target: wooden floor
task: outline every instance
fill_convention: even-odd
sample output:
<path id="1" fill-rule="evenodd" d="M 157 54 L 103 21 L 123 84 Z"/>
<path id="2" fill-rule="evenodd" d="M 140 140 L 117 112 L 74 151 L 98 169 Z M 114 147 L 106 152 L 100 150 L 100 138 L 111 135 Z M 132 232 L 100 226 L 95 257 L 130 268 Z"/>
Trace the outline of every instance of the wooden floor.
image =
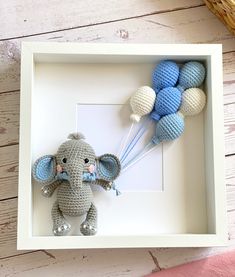
<path id="1" fill-rule="evenodd" d="M 231 35 L 219 20 L 209 11 L 201 0 L 99 0 L 40 1 L 14 0 L 0 0 L 0 276 L 122 276 L 140 276 L 185 262 L 197 259 L 223 251 L 235 249 L 235 37 Z M 22 41 L 64 41 L 87 42 L 156 43 L 223 43 L 224 79 L 224 100 L 224 126 L 226 153 L 226 173 L 227 205 L 229 223 L 229 246 L 224 248 L 139 249 L 101 250 L 69 250 L 20 252 L 16 250 L 17 192 L 18 159 L 20 78 L 20 45 Z"/>

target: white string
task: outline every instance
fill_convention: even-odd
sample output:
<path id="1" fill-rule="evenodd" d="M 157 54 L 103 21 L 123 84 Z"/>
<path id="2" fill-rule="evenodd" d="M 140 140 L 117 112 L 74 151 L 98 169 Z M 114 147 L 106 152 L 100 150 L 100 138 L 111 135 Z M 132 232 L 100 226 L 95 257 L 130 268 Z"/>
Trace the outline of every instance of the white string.
<path id="1" fill-rule="evenodd" d="M 147 128 L 142 124 L 141 128 L 139 130 L 135 135 L 130 143 L 126 148 L 120 160 L 121 162 L 122 163 L 123 163 L 134 148 L 138 142 L 141 138 L 144 133 L 146 132 Z"/>
<path id="2" fill-rule="evenodd" d="M 118 154 L 118 158 L 119 157 L 121 156 L 123 152 L 126 147 L 128 141 L 132 132 L 134 124 L 134 122 L 132 122 L 132 123 L 129 130 L 127 135 L 125 139 L 123 141 L 121 145 L 120 150 Z"/>
<path id="3" fill-rule="evenodd" d="M 147 143 L 142 150 L 141 150 L 137 153 L 136 153 L 134 157 L 129 160 L 129 161 L 124 164 L 122 168 L 124 169 L 128 166 L 144 153 L 148 150 L 151 145 L 152 147 L 152 143 L 151 141 Z"/>
<path id="4" fill-rule="evenodd" d="M 132 140 L 126 148 L 124 152 L 124 154 L 123 152 L 120 160 L 122 164 L 124 161 L 128 158 L 129 154 L 133 151 L 134 147 L 136 146 L 138 142 L 142 137 L 145 132 L 146 132 L 153 122 L 150 118 L 147 117 L 141 125 L 138 131 L 135 135 Z"/>
<path id="5" fill-rule="evenodd" d="M 135 157 L 129 162 L 128 161 L 127 165 L 124 166 L 122 172 L 125 172 L 128 168 L 132 166 L 142 159 L 148 154 L 152 152 L 154 149 L 155 151 L 156 146 L 158 146 L 158 144 L 154 145 L 156 144 L 153 145 L 151 141 L 151 144 L 148 144 L 143 150 L 142 152 L 141 150 L 141 153 Z M 148 148 L 150 147 L 148 146 L 152 146 L 147 152 L 143 153 L 145 149 L 146 150 Z"/>

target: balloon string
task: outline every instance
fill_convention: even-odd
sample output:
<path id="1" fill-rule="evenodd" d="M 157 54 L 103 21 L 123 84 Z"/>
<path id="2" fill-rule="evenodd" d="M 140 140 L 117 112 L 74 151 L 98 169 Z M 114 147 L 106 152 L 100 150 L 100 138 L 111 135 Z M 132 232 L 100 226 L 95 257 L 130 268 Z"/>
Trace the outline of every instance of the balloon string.
<path id="1" fill-rule="evenodd" d="M 158 144 L 154 144 L 152 141 L 148 143 L 141 152 L 140 152 L 132 159 L 126 164 L 124 166 L 122 170 L 122 172 L 125 172 L 128 168 L 132 166 L 142 159 L 148 154 L 152 152 L 154 149 L 155 151 L 155 149 Z"/>
<path id="2" fill-rule="evenodd" d="M 122 159 L 120 160 L 122 164 L 124 162 L 130 153 L 138 142 L 147 129 L 148 128 L 141 128 L 141 132 L 137 135 L 134 138 L 134 139 L 129 145 L 127 149 L 122 157 Z"/>
<path id="3" fill-rule="evenodd" d="M 120 150 L 118 155 L 119 157 L 123 154 L 122 153 L 124 150 L 131 134 L 134 126 L 134 122 L 133 121 L 130 127 L 127 135 L 123 141 L 121 145 Z"/>
<path id="4" fill-rule="evenodd" d="M 123 159 L 124 154 L 125 156 L 126 151 L 128 151 L 130 146 L 133 142 L 141 130 L 143 126 L 144 122 L 140 125 L 140 126 L 137 132 L 132 138 L 130 142 L 125 146 L 125 150 L 124 153 L 121 154 L 119 160 L 120 158 L 120 162 L 122 158 Z"/>
<path id="5" fill-rule="evenodd" d="M 144 148 L 137 153 L 134 157 L 125 164 L 124 165 L 122 168 L 123 171 L 128 166 L 136 159 L 141 155 L 147 151 L 152 144 L 151 140 L 150 142 L 146 144 Z"/>
<path id="6" fill-rule="evenodd" d="M 148 126 L 145 126 L 149 119 L 147 117 L 146 119 L 141 125 L 137 132 L 134 136 L 129 144 L 126 148 L 120 159 L 121 163 L 123 163 L 135 146 L 142 136 L 146 131 Z"/>

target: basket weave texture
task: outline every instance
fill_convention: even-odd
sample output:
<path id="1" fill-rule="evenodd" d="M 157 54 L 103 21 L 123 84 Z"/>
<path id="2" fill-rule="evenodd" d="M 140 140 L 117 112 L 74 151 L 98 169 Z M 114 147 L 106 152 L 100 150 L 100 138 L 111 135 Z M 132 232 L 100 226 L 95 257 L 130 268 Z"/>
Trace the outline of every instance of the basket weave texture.
<path id="1" fill-rule="evenodd" d="M 204 0 L 204 1 L 209 9 L 222 21 L 233 34 L 235 34 L 235 0 Z"/>

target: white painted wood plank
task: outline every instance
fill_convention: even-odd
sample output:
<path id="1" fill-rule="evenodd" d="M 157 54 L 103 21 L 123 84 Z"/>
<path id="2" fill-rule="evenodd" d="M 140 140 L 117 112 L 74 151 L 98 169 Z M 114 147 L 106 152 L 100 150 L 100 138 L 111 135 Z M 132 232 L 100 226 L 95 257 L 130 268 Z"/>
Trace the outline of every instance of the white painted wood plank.
<path id="1" fill-rule="evenodd" d="M 21 41 L 53 41 L 94 42 L 100 42 L 151 43 L 223 43 L 223 51 L 235 51 L 235 39 L 217 18 L 204 7 L 189 9 L 149 16 L 101 25 L 58 32 L 21 39 L 17 39 L 8 41 L 0 42 L 0 92 L 16 90 L 19 90 L 20 62 L 20 45 Z M 230 58 L 234 61 L 234 54 L 226 54 L 225 66 L 231 72 Z M 225 88 L 228 95 L 232 93 L 234 87 L 229 85 Z M 227 76 L 229 82 L 231 80 L 230 75 Z"/>
<path id="2" fill-rule="evenodd" d="M 156 257 L 157 257 L 158 262 L 161 269 L 165 269 L 170 268 L 175 266 L 193 261 L 198 260 L 211 256 L 219 254 L 230 251 L 234 251 L 235 247 L 234 238 L 232 234 L 233 241 L 232 239 L 227 247 L 202 248 L 176 248 L 160 249 L 156 249 L 152 250 L 152 254 Z M 233 233 L 234 231 L 234 226 L 228 228 L 232 229 L 233 227 Z"/>
<path id="3" fill-rule="evenodd" d="M 225 153 L 226 155 L 230 155 L 235 153 L 235 103 L 227 105 L 224 106 L 224 123 L 225 141 Z"/>
<path id="4" fill-rule="evenodd" d="M 229 212 L 228 213 L 228 225 L 229 227 L 228 232 L 228 236 L 230 244 L 233 245 L 234 250 L 235 248 L 235 209 L 234 209 Z M 233 195 L 235 195 L 235 192 L 233 192 Z M 233 202 L 235 201 L 233 196 Z"/>
<path id="5" fill-rule="evenodd" d="M 0 178 L 0 200 L 6 199 L 17 196 L 18 194 L 18 176 L 10 176 L 10 177 Z M 9 165 L 9 168 L 11 168 L 11 165 Z M 1 150 L 0 152 L 1 154 Z"/>
<path id="6" fill-rule="evenodd" d="M 234 218 L 234 225 L 235 223 L 235 184 L 231 185 L 228 185 L 227 188 L 227 210 L 232 213 L 233 217 L 234 216 L 233 220 Z M 235 166 L 235 160 L 234 162 L 234 168 Z"/>
<path id="7" fill-rule="evenodd" d="M 13 199 L 9 199 L 5 201 L 0 201 L 0 220 L 1 224 L 9 224 L 15 222 L 16 222 L 17 214 L 16 215 L 17 203 L 17 199 L 15 198 Z"/>
<path id="8" fill-rule="evenodd" d="M 149 249 L 119 249 L 109 250 L 58 250 L 42 251 L 4 259 L 0 261 L 1 265 L 2 273 L 17 276 L 41 276 L 51 272 L 57 276 L 64 276 L 68 274 L 72 276 L 142 276 L 146 274 L 168 268 L 176 265 L 194 260 L 200 259 L 223 252 L 234 249 L 234 240 L 232 245 L 231 243 L 229 247 L 219 248 L 201 248 Z M 234 231 L 234 225 L 232 222 L 232 227 Z M 233 233 L 230 239 L 233 239 Z"/>
<path id="9" fill-rule="evenodd" d="M 141 249 L 137 250 L 119 249 L 114 250 L 61 250 L 55 251 L 43 252 L 42 251 L 15 257 L 8 259 L 1 260 L 1 273 L 4 276 L 25 276 L 23 277 L 32 276 L 48 276 L 49 272 L 55 276 L 59 277 L 62 276 L 94 276 L 99 277 L 122 276 L 143 276 L 148 273 L 150 273 L 155 266 L 147 250 Z"/>
<path id="10" fill-rule="evenodd" d="M 19 92 L 12 92 L 8 93 L 0 94 L 0 146 L 18 143 L 19 123 L 19 101 L 20 103 L 19 95 L 20 97 Z"/>
<path id="11" fill-rule="evenodd" d="M 0 12 L 0 39 L 18 37 L 41 33 L 67 29 L 106 22 L 155 13 L 158 13 L 190 7 L 192 7 L 204 4 L 202 0 L 193 0 L 189 1 L 185 0 L 177 0 L 173 1 L 169 0 L 144 0 L 131 0 L 127 1 L 123 0 L 96 1 L 90 0 L 79 0 L 81 1 L 70 0 L 63 2 L 57 0 L 51 1 L 43 0 L 39 1 L 11 0 L 6 1 L 1 1 Z"/>
<path id="12" fill-rule="evenodd" d="M 226 177 L 226 182 L 227 186 L 235 186 L 235 155 L 231 155 L 233 156 L 229 156 L 225 158 Z"/>
<path id="13" fill-rule="evenodd" d="M 27 251 L 21 251 L 21 252 L 16 250 L 16 237 L 17 205 L 17 199 L 8 199 L 10 200 L 0 201 L 0 259 L 7 256 L 15 255 L 20 253 L 24 253 Z M 0 277 L 1 275 L 1 269 L 0 271 Z"/>
<path id="14" fill-rule="evenodd" d="M 17 196 L 18 178 L 18 145 L 11 145 L 13 146 L 1 147 L 0 148 L 0 200 L 8 198 Z M 1 220 L 0 223 L 1 225 Z"/>
<path id="15" fill-rule="evenodd" d="M 228 53 L 223 55 L 223 70 L 224 76 L 223 74 L 224 84 L 224 104 L 235 103 L 235 50 L 234 52 Z M 235 40 L 234 43 L 235 45 Z"/>

